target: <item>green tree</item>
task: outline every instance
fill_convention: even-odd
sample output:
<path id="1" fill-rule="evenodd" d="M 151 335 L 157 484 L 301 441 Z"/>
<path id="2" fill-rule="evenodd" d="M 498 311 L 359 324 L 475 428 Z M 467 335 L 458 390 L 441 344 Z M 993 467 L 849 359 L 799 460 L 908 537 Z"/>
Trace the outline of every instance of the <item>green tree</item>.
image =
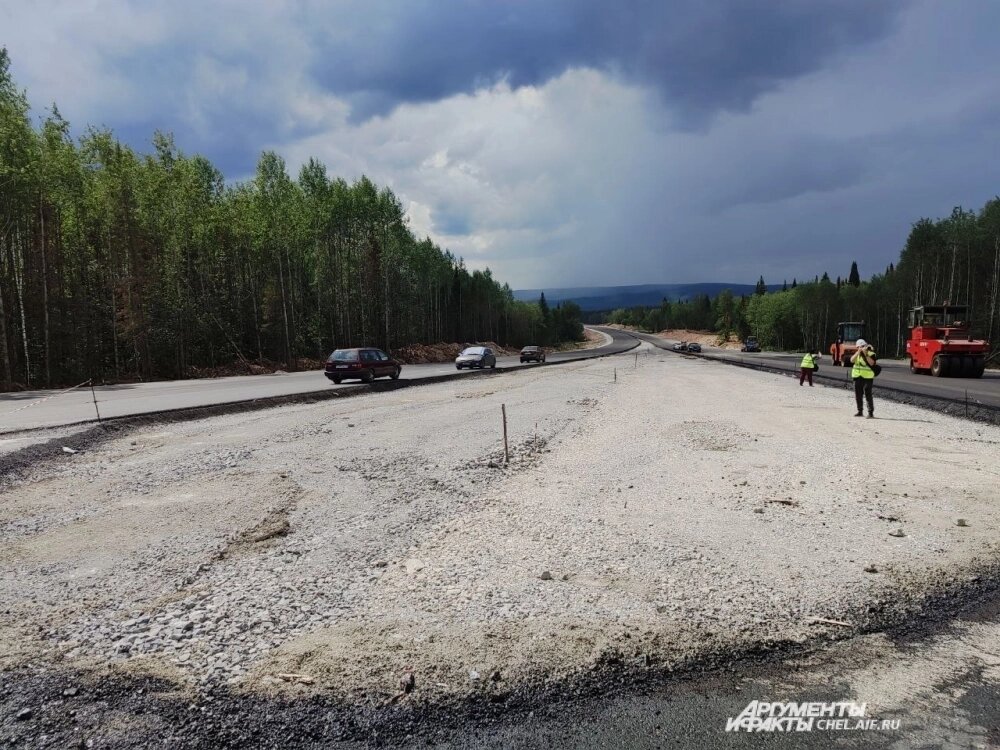
<path id="1" fill-rule="evenodd" d="M 848 279 L 848 283 L 852 286 L 859 287 L 861 283 L 861 281 L 856 261 L 852 263 Z"/>

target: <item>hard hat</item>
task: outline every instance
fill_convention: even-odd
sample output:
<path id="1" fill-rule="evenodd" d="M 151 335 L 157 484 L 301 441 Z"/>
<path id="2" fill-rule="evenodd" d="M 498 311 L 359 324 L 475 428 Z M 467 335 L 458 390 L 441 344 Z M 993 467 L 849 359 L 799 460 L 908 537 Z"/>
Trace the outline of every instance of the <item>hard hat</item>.
<path id="1" fill-rule="evenodd" d="M 867 346 L 867 342 L 863 339 L 858 339 L 856 343 L 857 348 L 863 348 Z"/>

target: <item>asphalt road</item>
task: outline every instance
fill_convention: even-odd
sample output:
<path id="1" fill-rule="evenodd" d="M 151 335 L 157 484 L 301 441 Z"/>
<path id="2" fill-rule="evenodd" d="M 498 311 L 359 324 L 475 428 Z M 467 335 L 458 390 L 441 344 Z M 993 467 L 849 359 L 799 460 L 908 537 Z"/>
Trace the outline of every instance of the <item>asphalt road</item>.
<path id="1" fill-rule="evenodd" d="M 682 677 L 615 689 L 595 697 L 541 703 L 533 712 L 511 712 L 490 724 L 470 721 L 455 731 L 413 745 L 446 749 L 514 746 L 523 750 L 549 748 L 663 750 L 667 748 L 787 748 L 824 750 L 831 748 L 866 750 L 870 748 L 1000 748 L 1000 683 L 988 665 L 994 662 L 991 627 L 977 627 L 977 621 L 996 623 L 998 603 L 994 600 L 951 621 L 854 638 L 783 659 L 734 663 L 729 669 L 709 669 Z M 755 700 L 767 702 L 851 702 L 865 705 L 865 718 L 877 721 L 878 730 L 868 730 L 818 723 L 809 732 L 726 732 L 727 720 L 738 716 Z M 899 722 L 883 730 L 883 720 Z"/>
<path id="2" fill-rule="evenodd" d="M 159 412 L 327 391 L 331 389 L 346 390 L 369 387 L 352 381 L 334 387 L 321 371 L 310 370 L 303 372 L 99 386 L 93 390 L 83 388 L 65 393 L 58 391 L 34 391 L 0 394 L 0 433 L 47 427 L 63 426 L 96 421 L 94 396 L 102 418 L 114 418 Z M 624 352 L 639 345 L 636 339 L 627 333 L 613 329 L 596 328 L 610 337 L 610 341 L 601 347 L 547 354 L 547 362 L 554 363 L 604 356 Z M 450 375 L 468 377 L 479 371 L 457 371 L 452 363 L 405 365 L 400 380 L 417 380 Z M 534 364 L 521 365 L 517 356 L 497 358 L 497 368 L 514 368 L 538 366 Z"/>
<path id="3" fill-rule="evenodd" d="M 907 363 L 901 360 L 880 359 L 883 369 L 876 382 L 876 388 L 891 388 L 919 395 L 963 401 L 967 394 L 970 402 L 1000 408 L 1000 371 L 988 369 L 982 378 L 939 378 L 911 373 Z M 738 362 L 747 365 L 759 364 L 765 367 L 798 373 L 802 354 L 774 353 L 776 352 L 744 353 L 705 346 L 702 353 L 703 357 Z M 851 369 L 834 366 L 827 355 L 820 361 L 820 369 L 814 377 L 823 382 L 849 382 Z M 635 333 L 637 337 L 662 349 L 670 349 L 674 341 L 647 334 Z"/>

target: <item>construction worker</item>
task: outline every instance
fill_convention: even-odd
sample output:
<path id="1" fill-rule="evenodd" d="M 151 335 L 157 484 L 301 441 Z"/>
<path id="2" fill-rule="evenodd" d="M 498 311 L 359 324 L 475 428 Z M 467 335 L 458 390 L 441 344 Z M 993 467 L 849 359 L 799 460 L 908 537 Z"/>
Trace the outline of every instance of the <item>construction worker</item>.
<path id="1" fill-rule="evenodd" d="M 818 352 L 814 354 L 810 349 L 803 357 L 800 364 L 800 386 L 802 386 L 805 380 L 808 380 L 809 386 L 813 387 L 813 372 L 818 369 L 817 362 L 817 358 Z"/>
<path id="2" fill-rule="evenodd" d="M 863 417 L 863 401 L 867 400 L 868 419 L 874 418 L 873 399 L 873 384 L 875 376 L 874 368 L 877 358 L 873 347 L 863 339 L 858 339 L 856 343 L 857 350 L 851 359 L 853 364 L 852 377 L 854 382 L 857 411 L 855 417 Z"/>

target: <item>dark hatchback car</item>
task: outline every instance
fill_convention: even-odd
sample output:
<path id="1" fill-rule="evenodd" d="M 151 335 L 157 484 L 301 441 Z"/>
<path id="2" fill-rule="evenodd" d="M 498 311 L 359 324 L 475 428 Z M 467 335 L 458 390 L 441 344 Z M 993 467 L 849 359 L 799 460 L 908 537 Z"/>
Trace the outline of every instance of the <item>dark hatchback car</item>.
<path id="1" fill-rule="evenodd" d="M 371 348 L 357 348 L 353 349 L 339 349 L 333 352 L 328 359 L 325 366 L 325 376 L 336 384 L 340 384 L 343 380 L 356 379 L 369 383 L 380 377 L 389 377 L 394 380 L 399 378 L 401 371 L 402 364 L 379 349 Z"/>
<path id="2" fill-rule="evenodd" d="M 522 363 L 534 361 L 535 362 L 545 362 L 546 357 L 544 349 L 538 346 L 524 346 L 520 352 L 520 362 Z"/>
<path id="3" fill-rule="evenodd" d="M 496 358 L 495 354 L 491 348 L 482 346 L 466 347 L 455 360 L 456 368 L 460 370 L 466 368 L 479 368 L 481 369 L 486 367 L 495 368 L 496 364 Z"/>

